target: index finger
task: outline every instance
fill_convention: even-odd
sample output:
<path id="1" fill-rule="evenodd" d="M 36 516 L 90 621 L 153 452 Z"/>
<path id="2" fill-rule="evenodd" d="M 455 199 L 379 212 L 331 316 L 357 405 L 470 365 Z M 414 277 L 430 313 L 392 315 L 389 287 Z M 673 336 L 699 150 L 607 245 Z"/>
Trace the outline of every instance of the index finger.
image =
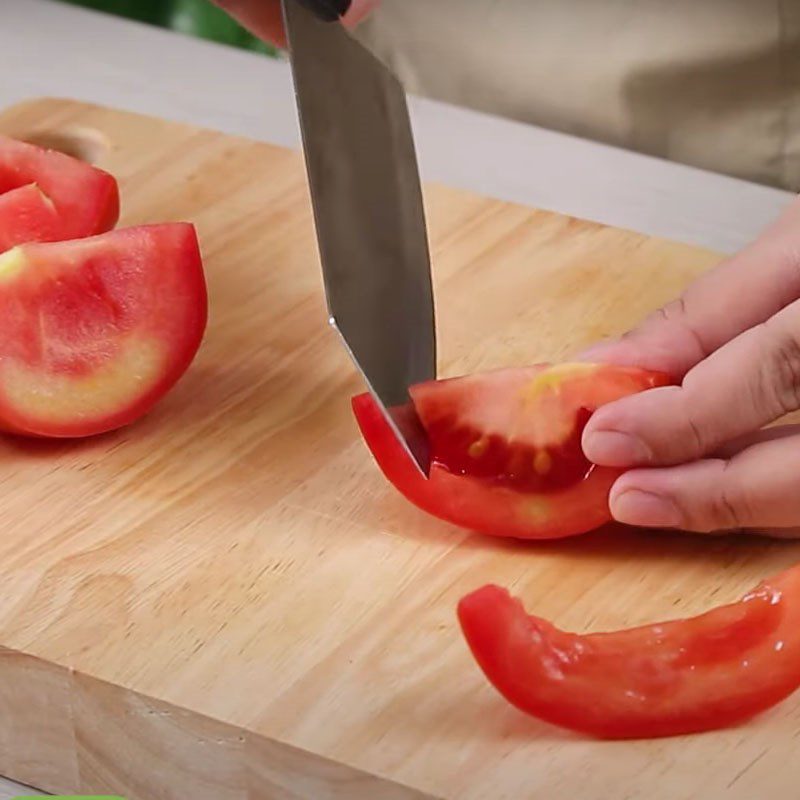
<path id="1" fill-rule="evenodd" d="M 282 14 L 280 0 L 211 0 L 229 14 L 252 33 L 263 40 L 282 48 L 286 46 L 282 20 Z"/>
<path id="2" fill-rule="evenodd" d="M 638 326 L 618 340 L 593 346 L 578 357 L 583 360 L 602 361 L 666 371 L 679 380 L 690 369 L 719 348 L 746 330 L 766 320 L 800 296 L 800 199 L 796 199 L 751 245 L 725 260 L 691 284 L 680 298 L 650 315 Z"/>
<path id="3" fill-rule="evenodd" d="M 211 0 L 227 12 L 252 33 L 260 38 L 281 48 L 286 48 L 286 40 L 283 25 L 281 5 L 280 0 Z M 349 27 L 355 26 L 379 4 L 379 0 L 352 0 L 343 18 L 343 23 Z"/>
<path id="4" fill-rule="evenodd" d="M 638 395 L 624 398 L 597 410 L 583 430 L 584 453 L 594 463 L 614 467 L 676 465 L 705 457 L 732 441 L 779 420 L 800 407 L 800 300 L 796 300 L 768 320 L 741 333 L 687 373 L 681 385 L 655 389 Z"/>

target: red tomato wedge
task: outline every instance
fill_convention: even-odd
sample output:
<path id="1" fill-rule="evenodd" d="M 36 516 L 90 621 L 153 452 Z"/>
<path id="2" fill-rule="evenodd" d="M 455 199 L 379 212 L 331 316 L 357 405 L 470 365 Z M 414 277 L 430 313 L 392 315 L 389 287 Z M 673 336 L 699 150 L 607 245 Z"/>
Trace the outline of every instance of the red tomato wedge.
<path id="1" fill-rule="evenodd" d="M 0 254 L 19 244 L 30 242 L 43 242 L 56 241 L 61 237 L 62 227 L 59 215 L 50 199 L 34 184 L 29 185 L 0 195 Z"/>
<path id="2" fill-rule="evenodd" d="M 58 151 L 46 149 L 0 135 L 0 252 L 29 241 L 46 242 L 91 236 L 111 230 L 117 223 L 120 211 L 119 188 L 114 177 L 104 171 Z"/>
<path id="3" fill-rule="evenodd" d="M 627 395 L 671 382 L 665 375 L 649 371 L 603 364 L 541 364 L 530 367 L 506 369 L 419 384 L 410 390 L 413 406 L 429 438 L 432 457 L 430 478 L 423 478 L 396 439 L 370 394 L 366 393 L 353 398 L 353 410 L 362 434 L 384 476 L 411 502 L 436 517 L 482 534 L 526 539 L 559 538 L 586 532 L 609 521 L 608 494 L 620 471 L 592 466 L 582 454 L 581 433 L 592 412 L 599 406 Z"/>
<path id="4" fill-rule="evenodd" d="M 745 720 L 780 702 L 800 687 L 800 566 L 796 566 L 760 584 L 740 600 L 693 617 L 614 632 L 582 635 L 565 632 L 526 612 L 521 602 L 499 586 L 487 585 L 461 599 L 457 617 L 470 650 L 487 679 L 506 700 L 524 712 L 552 724 L 596 737 L 611 739 L 663 737 L 723 728 Z"/>
<path id="5" fill-rule="evenodd" d="M 193 225 L 180 223 L 131 228 L 66 242 L 24 244 L 0 256 L 0 430 L 41 437 L 81 437 L 104 432 L 131 423 L 149 410 L 179 379 L 191 363 L 201 343 L 207 320 L 207 293 L 198 241 Z"/>

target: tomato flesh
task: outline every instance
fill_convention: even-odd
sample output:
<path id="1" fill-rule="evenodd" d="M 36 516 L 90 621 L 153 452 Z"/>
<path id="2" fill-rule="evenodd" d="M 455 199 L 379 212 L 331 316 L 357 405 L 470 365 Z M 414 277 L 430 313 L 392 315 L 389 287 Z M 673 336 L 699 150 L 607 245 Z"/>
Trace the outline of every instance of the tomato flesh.
<path id="1" fill-rule="evenodd" d="M 529 368 L 500 370 L 454 379 L 432 382 L 411 389 L 415 407 L 429 437 L 432 459 L 456 475 L 468 475 L 528 492 L 545 492 L 566 487 L 584 480 L 593 468 L 582 452 L 581 441 L 583 429 L 597 406 L 642 388 L 643 378 L 647 377 L 651 386 L 661 382 L 659 376 L 644 376 L 641 371 L 628 369 L 600 370 L 594 364 L 566 364 L 553 366 L 537 365 Z"/>
<path id="2" fill-rule="evenodd" d="M 109 231 L 117 224 L 120 211 L 120 197 L 116 180 L 106 172 L 60 152 L 43 148 L 0 135 L 0 253 L 20 244 L 33 241 L 40 242 L 58 241 L 95 235 Z"/>
<path id="3" fill-rule="evenodd" d="M 556 538 L 584 533 L 609 521 L 608 492 L 620 472 L 592 466 L 584 457 L 580 445 L 581 432 L 593 409 L 611 400 L 669 382 L 665 375 L 649 371 L 597 364 L 544 365 L 492 371 L 417 385 L 410 390 L 413 407 L 428 435 L 432 458 L 430 477 L 420 475 L 368 393 L 353 399 L 353 410 L 363 436 L 384 476 L 411 502 L 438 518 L 482 534 L 527 539 Z"/>
<path id="4" fill-rule="evenodd" d="M 730 726 L 764 711 L 793 693 L 800 685 L 800 566 L 796 566 L 759 585 L 738 601 L 690 618 L 643 626 L 615 632 L 581 635 L 562 631 L 548 621 L 527 613 L 520 600 L 501 587 L 489 584 L 463 597 L 458 606 L 458 619 L 468 647 L 486 678 L 507 701 L 523 712 L 552 724 L 600 738 L 650 738 L 693 733 Z"/>
<path id="5" fill-rule="evenodd" d="M 202 340 L 207 318 L 207 295 L 199 246 L 193 225 L 181 223 L 143 226 L 65 242 L 23 244 L 0 256 L 0 419 L 0 429 L 19 434 L 54 437 L 88 436 L 110 430 L 137 420 L 174 385 L 192 361 Z"/>
<path id="6" fill-rule="evenodd" d="M 40 241 L 56 241 L 61 235 L 61 222 L 55 207 L 36 185 L 31 184 L 0 195 L 0 254 L 21 243 Z"/>
<path id="7" fill-rule="evenodd" d="M 581 445 L 582 432 L 591 415 L 589 409 L 581 408 L 576 413 L 570 433 L 564 440 L 553 445 L 538 447 L 517 443 L 499 433 L 487 434 L 471 427 L 461 427 L 454 418 L 434 422 L 427 429 L 433 462 L 454 474 L 475 477 L 525 492 L 545 492 L 566 487 L 586 479 L 593 467 L 583 453 Z"/>

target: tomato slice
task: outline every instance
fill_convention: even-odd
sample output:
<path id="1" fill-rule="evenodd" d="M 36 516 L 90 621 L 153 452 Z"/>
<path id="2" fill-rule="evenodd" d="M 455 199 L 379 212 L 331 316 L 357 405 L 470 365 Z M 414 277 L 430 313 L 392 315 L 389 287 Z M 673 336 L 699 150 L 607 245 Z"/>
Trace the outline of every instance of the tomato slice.
<path id="1" fill-rule="evenodd" d="M 132 422 L 149 410 L 176 382 L 192 362 L 201 342 L 207 319 L 207 294 L 199 245 L 194 227 L 184 222 L 131 228 L 66 242 L 24 244 L 0 256 L 0 429 L 10 432 L 47 437 L 78 437 L 104 432 Z"/>
<path id="2" fill-rule="evenodd" d="M 56 241 L 61 237 L 62 226 L 58 213 L 49 199 L 34 183 L 0 195 L 0 254 L 21 243 Z"/>
<path id="3" fill-rule="evenodd" d="M 120 198 L 116 179 L 106 172 L 60 152 L 46 149 L 0 135 L 0 253 L 28 241 L 55 241 L 91 236 L 111 230 L 117 223 L 120 211 Z"/>
<path id="4" fill-rule="evenodd" d="M 430 440 L 433 459 L 453 473 L 478 477 L 525 491 L 544 491 L 568 486 L 587 478 L 592 466 L 581 450 L 581 433 L 593 410 L 605 403 L 663 382 L 661 376 L 628 368 L 612 368 L 580 363 L 498 370 L 454 379 L 435 381 L 412 387 L 411 394 L 417 412 Z"/>
<path id="5" fill-rule="evenodd" d="M 527 614 L 520 600 L 501 587 L 489 584 L 462 598 L 458 606 L 458 620 L 470 650 L 487 679 L 506 700 L 524 712 L 552 724 L 600 738 L 653 738 L 718 729 L 746 720 L 785 699 L 800 686 L 800 566 L 795 566 L 759 585 L 740 600 L 693 617 L 614 632 L 582 635 L 561 631 L 546 620 Z"/>
<path id="6" fill-rule="evenodd" d="M 420 384 L 410 390 L 413 406 L 428 436 L 432 455 L 431 475 L 426 479 L 420 475 L 368 393 L 353 398 L 353 410 L 362 434 L 383 474 L 407 499 L 433 516 L 479 533 L 524 539 L 559 538 L 586 532 L 609 521 L 608 492 L 621 471 L 595 467 L 584 458 L 580 442 L 582 429 L 592 412 L 601 405 L 629 394 L 670 382 L 662 373 L 603 364 L 540 364 L 529 367 L 499 370 Z"/>

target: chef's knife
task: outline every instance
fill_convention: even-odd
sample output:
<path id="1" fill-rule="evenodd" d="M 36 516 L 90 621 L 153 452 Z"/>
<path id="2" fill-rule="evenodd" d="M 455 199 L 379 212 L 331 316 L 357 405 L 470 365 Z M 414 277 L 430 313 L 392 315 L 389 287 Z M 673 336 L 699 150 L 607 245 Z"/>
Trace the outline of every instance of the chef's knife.
<path id="1" fill-rule="evenodd" d="M 436 378 L 436 332 L 429 249 L 417 160 L 405 92 L 397 78 L 346 30 L 339 20 L 349 5 L 348 0 L 282 0 L 285 25 L 330 322 L 340 335 L 350 355 L 394 431 L 423 474 L 428 477 L 430 462 L 426 438 L 409 401 L 409 385 Z"/>

